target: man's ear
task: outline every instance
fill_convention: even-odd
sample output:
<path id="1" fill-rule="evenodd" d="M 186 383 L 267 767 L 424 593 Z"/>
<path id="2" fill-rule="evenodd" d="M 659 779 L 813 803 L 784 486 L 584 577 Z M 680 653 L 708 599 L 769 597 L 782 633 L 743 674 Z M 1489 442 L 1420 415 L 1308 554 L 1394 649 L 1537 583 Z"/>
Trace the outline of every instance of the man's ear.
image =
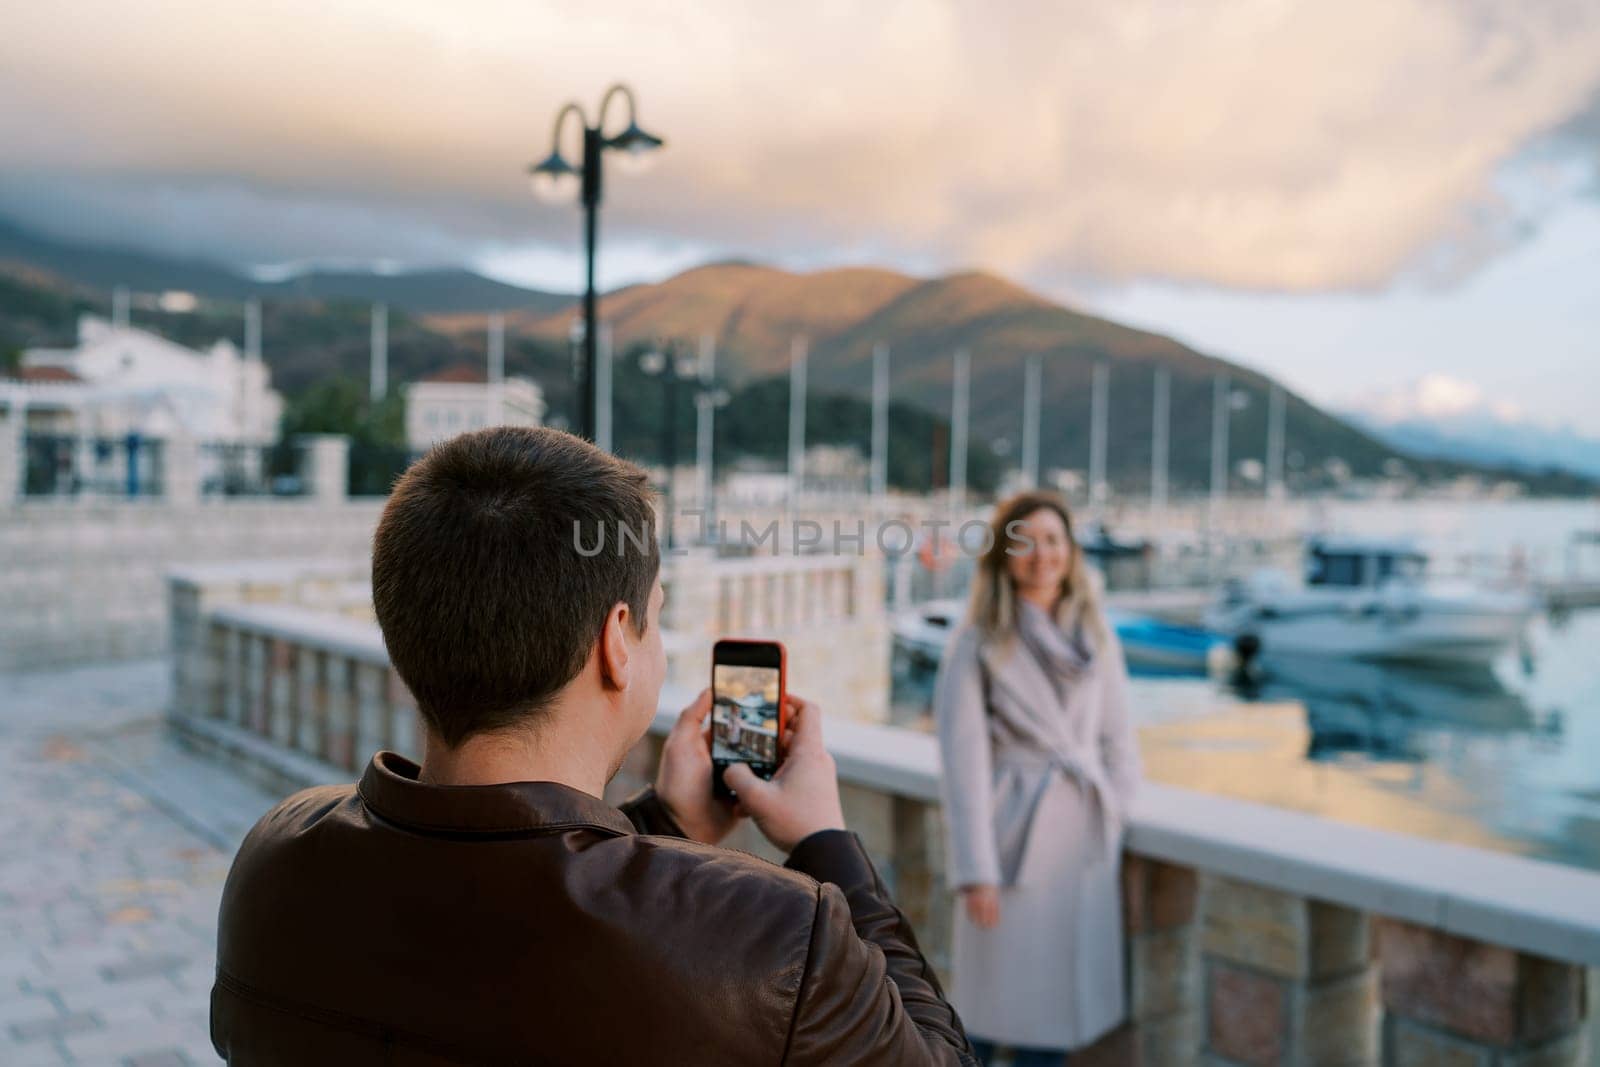
<path id="1" fill-rule="evenodd" d="M 617 602 L 608 614 L 600 636 L 599 664 L 602 686 L 619 691 L 626 689 L 630 678 L 630 652 L 625 630 L 632 624 L 630 606 L 625 602 Z"/>

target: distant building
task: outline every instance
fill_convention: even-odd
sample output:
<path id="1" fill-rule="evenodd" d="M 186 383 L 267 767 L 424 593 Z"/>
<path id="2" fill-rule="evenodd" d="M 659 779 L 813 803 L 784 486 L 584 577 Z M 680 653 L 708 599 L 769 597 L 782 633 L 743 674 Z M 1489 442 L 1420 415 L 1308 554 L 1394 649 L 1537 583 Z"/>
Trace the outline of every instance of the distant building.
<path id="1" fill-rule="evenodd" d="M 542 390 L 536 382 L 522 378 L 507 378 L 497 386 L 488 382 L 483 369 L 469 364 L 459 364 L 405 387 L 405 417 L 407 442 L 411 448 L 420 450 L 460 433 L 492 425 L 537 426 L 542 424 L 545 411 Z"/>
<path id="2" fill-rule="evenodd" d="M 782 501 L 789 491 L 790 483 L 788 475 L 780 470 L 768 470 L 750 469 L 753 464 L 741 463 L 739 468 L 729 471 L 722 476 L 721 494 L 726 501 L 745 503 L 764 503 Z"/>
<path id="3" fill-rule="evenodd" d="M 857 447 L 830 445 L 812 445 L 805 453 L 805 475 L 806 487 L 809 491 L 829 493 L 862 493 L 867 491 L 870 474 L 870 463 Z"/>
<path id="4" fill-rule="evenodd" d="M 806 449 L 804 457 L 804 491 L 811 493 L 864 493 L 868 488 L 870 465 L 859 449 L 852 446 L 812 445 Z M 784 464 L 745 458 L 739 461 L 722 476 L 722 493 L 729 499 L 747 502 L 772 502 L 784 500 L 792 490 L 792 481 Z"/>
<path id="5" fill-rule="evenodd" d="M 165 438 L 183 434 L 200 441 L 236 444 L 269 443 L 277 438 L 283 403 L 280 394 L 270 388 L 270 371 L 260 360 L 247 358 L 231 340 L 219 340 L 203 351 L 188 348 L 144 330 L 116 326 L 101 317 L 80 316 L 78 343 L 73 349 L 26 349 L 17 376 L 0 380 L 0 406 L 25 413 L 25 422 L 31 431 L 88 437 L 124 437 Z"/>

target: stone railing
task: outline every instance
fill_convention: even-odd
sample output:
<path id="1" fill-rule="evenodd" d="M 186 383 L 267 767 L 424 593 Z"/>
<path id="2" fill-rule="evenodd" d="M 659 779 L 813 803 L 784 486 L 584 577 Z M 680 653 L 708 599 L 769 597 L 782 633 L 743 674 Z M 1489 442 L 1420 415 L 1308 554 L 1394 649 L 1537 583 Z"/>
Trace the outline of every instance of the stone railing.
<path id="1" fill-rule="evenodd" d="M 1122 866 L 1131 1023 L 1075 1062 L 1162 1065 L 1384 1064 L 1575 1065 L 1584 1063 L 1590 968 L 1600 964 L 1600 874 L 1395 834 L 1148 783 L 1133 811 Z M 418 754 L 417 715 L 371 624 L 288 600 L 249 601 L 250 581 L 205 585 L 204 575 L 180 574 L 171 580 L 176 684 L 171 725 L 188 742 L 230 760 L 278 790 L 352 778 L 379 747 Z M 825 732 L 839 769 L 848 821 L 867 843 L 938 967 L 946 963 L 954 901 L 945 884 L 937 743 L 925 734 L 831 717 Z M 661 739 L 692 692 L 677 686 L 664 694 L 657 720 L 610 787 L 614 800 L 653 776 Z M 729 844 L 772 856 L 747 826 Z M 338 603 L 338 575 L 305 586 Z"/>
<path id="2" fill-rule="evenodd" d="M 1147 782 L 1135 807 L 1125 842 L 1123 877 L 1131 1024 L 1075 1062 L 1226 1065 L 1375 1064 L 1585 1064 L 1589 969 L 1600 965 L 1600 874 L 1513 856 L 1424 840 Z M 826 731 L 844 789 L 847 818 L 878 858 L 934 960 L 944 963 L 954 902 L 944 882 L 942 818 L 938 806 L 939 761 L 935 739 L 919 732 L 831 719 Z M 677 708 L 669 704 L 613 785 L 620 795 L 649 777 Z M 746 829 L 736 846 L 771 855 Z"/>
<path id="3" fill-rule="evenodd" d="M 702 553 L 666 557 L 663 568 L 664 628 L 671 639 L 669 681 L 696 690 L 708 683 L 711 646 L 721 635 L 783 641 L 787 651 L 790 677 L 812 679 L 803 694 L 826 707 L 848 710 L 849 717 L 876 722 L 887 721 L 891 638 L 884 600 L 882 558 L 873 553 L 856 556 L 820 555 L 761 555 L 743 559 L 712 559 Z"/>
<path id="4" fill-rule="evenodd" d="M 214 720 L 237 729 L 239 742 L 260 738 L 286 751 L 350 771 L 381 737 L 409 752 L 414 744 L 413 712 L 398 710 L 408 696 L 390 666 L 380 633 L 371 620 L 370 594 L 364 567 L 338 562 L 320 564 L 261 562 L 194 566 L 169 572 L 168 599 L 174 717 Z M 272 764 L 253 759 L 245 764 L 265 773 Z M 301 779 L 290 775 L 270 784 L 292 786 Z"/>

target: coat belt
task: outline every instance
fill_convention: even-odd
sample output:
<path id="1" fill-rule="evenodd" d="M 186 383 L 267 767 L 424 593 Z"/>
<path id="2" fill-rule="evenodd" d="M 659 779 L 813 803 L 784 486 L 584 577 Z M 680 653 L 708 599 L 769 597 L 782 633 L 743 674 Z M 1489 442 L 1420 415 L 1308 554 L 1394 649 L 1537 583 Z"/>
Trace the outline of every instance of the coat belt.
<path id="1" fill-rule="evenodd" d="M 1118 834 L 1117 816 L 1109 802 L 1111 793 L 1103 772 L 1088 761 L 1053 753 L 1029 754 L 1020 758 L 1006 756 L 996 760 L 995 768 L 998 773 L 1008 770 L 1022 772 L 1032 778 L 1018 833 L 1014 837 L 997 827 L 997 840 L 1013 839 L 1011 855 L 1001 855 L 1001 867 L 1006 885 L 1016 884 L 1034 832 L 1037 812 L 1045 792 L 1053 783 L 1057 775 L 1076 779 L 1083 788 L 1086 797 L 1098 810 L 1096 846 L 1102 859 L 1109 855 Z"/>

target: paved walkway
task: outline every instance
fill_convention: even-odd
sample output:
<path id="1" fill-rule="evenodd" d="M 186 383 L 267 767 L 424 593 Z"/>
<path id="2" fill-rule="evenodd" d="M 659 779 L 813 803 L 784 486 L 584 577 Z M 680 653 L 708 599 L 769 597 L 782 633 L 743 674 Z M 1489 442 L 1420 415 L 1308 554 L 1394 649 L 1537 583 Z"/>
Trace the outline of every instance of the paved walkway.
<path id="1" fill-rule="evenodd" d="M 0 676 L 0 1063 L 8 1067 L 67 1064 L 185 1065 L 217 1062 L 207 1035 L 219 892 L 237 842 L 274 799 L 174 745 L 160 726 L 168 691 L 167 664 L 157 661 Z"/>

